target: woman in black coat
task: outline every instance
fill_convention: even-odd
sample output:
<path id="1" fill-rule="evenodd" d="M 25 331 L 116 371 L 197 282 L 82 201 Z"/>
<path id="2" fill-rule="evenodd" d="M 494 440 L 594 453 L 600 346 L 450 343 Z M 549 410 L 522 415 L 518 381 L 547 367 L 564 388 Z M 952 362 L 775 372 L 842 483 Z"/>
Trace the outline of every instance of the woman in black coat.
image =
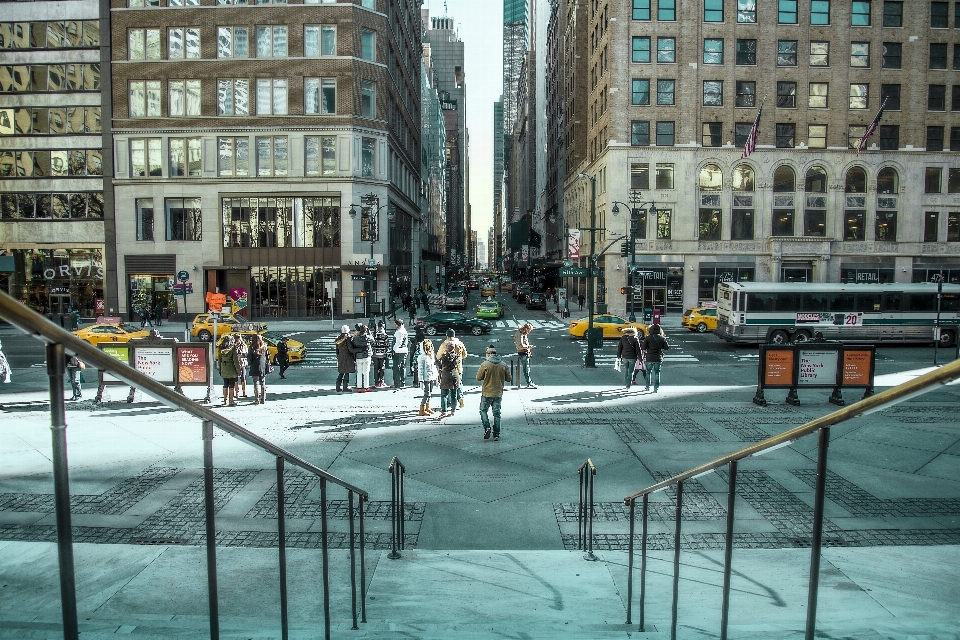
<path id="1" fill-rule="evenodd" d="M 254 400 L 254 404 L 265 404 L 265 378 L 268 372 L 269 354 L 268 346 L 260 334 L 255 334 L 252 338 L 247 354 L 247 359 L 249 370 L 249 374 L 253 381 Z"/>
<path id="2" fill-rule="evenodd" d="M 349 391 L 349 375 L 356 372 L 356 362 L 354 353 L 351 349 L 351 337 L 349 325 L 343 325 L 341 328 L 341 334 L 335 339 L 335 348 L 337 356 L 338 366 L 338 373 L 336 390 L 339 392 L 345 392 Z"/>
<path id="3" fill-rule="evenodd" d="M 416 361 L 417 353 L 426 338 L 426 336 L 422 325 L 415 324 L 414 327 L 415 334 L 414 341 L 410 349 L 410 373 L 414 378 L 414 382 L 415 386 L 419 387 L 419 377 L 418 368 L 416 365 Z"/>

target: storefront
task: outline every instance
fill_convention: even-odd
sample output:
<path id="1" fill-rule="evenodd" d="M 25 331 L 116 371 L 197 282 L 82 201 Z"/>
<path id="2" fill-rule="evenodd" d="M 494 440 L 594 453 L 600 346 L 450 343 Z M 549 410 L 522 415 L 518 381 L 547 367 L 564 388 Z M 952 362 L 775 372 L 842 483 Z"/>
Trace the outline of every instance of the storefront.
<path id="1" fill-rule="evenodd" d="M 176 255 L 124 255 L 127 292 L 127 317 L 133 320 L 140 320 L 146 313 L 153 319 L 159 310 L 162 319 L 171 317 L 177 310 L 177 301 L 173 292 L 173 287 L 177 270 Z"/>
<path id="2" fill-rule="evenodd" d="M 31 248 L 21 248 L 7 249 L 13 258 L 13 272 L 6 275 L 8 291 L 22 302 L 39 313 L 59 315 L 74 311 L 87 318 L 94 317 L 104 312 L 104 283 L 103 246 L 80 248 L 38 246 Z"/>
<path id="3" fill-rule="evenodd" d="M 716 301 L 718 288 L 721 283 L 738 282 L 750 282 L 755 281 L 755 267 L 751 257 L 748 267 L 746 263 L 737 264 L 733 263 L 701 262 L 698 267 L 698 304 L 703 305 L 704 303 Z"/>
<path id="4" fill-rule="evenodd" d="M 923 282 L 936 282 L 942 273 L 944 284 L 960 284 L 960 260 L 943 259 L 939 260 L 923 259 L 915 259 L 912 269 L 912 282 L 918 283 Z"/>
<path id="5" fill-rule="evenodd" d="M 895 282 L 895 266 L 893 258 L 875 263 L 841 263 L 841 283 L 854 284 L 886 284 Z"/>
<path id="6" fill-rule="evenodd" d="M 683 289 L 684 279 L 683 266 L 680 262 L 675 264 L 664 266 L 663 264 L 651 265 L 638 264 L 637 269 L 643 276 L 642 308 L 647 309 L 659 309 L 661 314 L 682 313 L 683 309 Z M 639 310 L 640 301 L 636 299 L 634 303 Z"/>

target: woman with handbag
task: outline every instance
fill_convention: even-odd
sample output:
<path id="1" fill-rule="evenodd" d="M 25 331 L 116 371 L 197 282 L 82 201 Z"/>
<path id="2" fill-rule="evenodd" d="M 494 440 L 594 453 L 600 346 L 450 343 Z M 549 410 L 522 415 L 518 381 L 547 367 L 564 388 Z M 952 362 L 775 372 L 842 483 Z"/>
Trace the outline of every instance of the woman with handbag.
<path id="1" fill-rule="evenodd" d="M 265 404 L 265 377 L 269 370 L 269 351 L 266 343 L 260 334 L 255 334 L 252 338 L 247 354 L 247 360 L 249 367 L 249 373 L 252 379 L 254 400 L 253 404 Z"/>
<path id="2" fill-rule="evenodd" d="M 627 327 L 622 330 L 622 335 L 618 344 L 617 359 L 620 364 L 624 379 L 624 384 L 625 388 L 630 389 L 632 377 L 634 373 L 636 362 L 640 359 L 642 354 L 640 341 L 638 340 L 636 327 Z"/>

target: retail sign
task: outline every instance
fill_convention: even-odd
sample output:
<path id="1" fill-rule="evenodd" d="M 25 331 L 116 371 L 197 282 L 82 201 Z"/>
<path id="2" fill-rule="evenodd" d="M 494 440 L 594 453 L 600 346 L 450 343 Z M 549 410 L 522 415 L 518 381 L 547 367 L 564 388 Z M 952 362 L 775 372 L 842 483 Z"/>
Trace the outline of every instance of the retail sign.
<path id="1" fill-rule="evenodd" d="M 230 296 L 232 300 L 232 306 L 236 311 L 247 307 L 248 303 L 248 290 L 244 288 L 234 288 L 230 290 Z"/>
<path id="2" fill-rule="evenodd" d="M 180 270 L 177 274 L 177 278 L 182 282 L 189 280 L 189 273 L 185 270 Z"/>
<path id="3" fill-rule="evenodd" d="M 205 300 L 208 306 L 211 311 L 220 311 L 226 303 L 226 294 L 215 293 L 209 291 L 206 295 Z"/>
<path id="4" fill-rule="evenodd" d="M 104 298 L 95 298 L 94 305 L 94 311 L 99 314 L 102 314 L 105 309 L 105 302 Z"/>
<path id="5" fill-rule="evenodd" d="M 52 268 L 47 268 L 43 270 L 43 274 L 46 279 L 51 280 L 60 277 L 70 278 L 73 277 L 90 277 L 96 280 L 103 280 L 103 271 L 102 267 L 98 267 L 94 268 L 91 263 L 86 266 L 81 266 L 59 265 L 56 269 Z"/>
<path id="6" fill-rule="evenodd" d="M 128 346 L 108 345 L 101 344 L 97 346 L 107 355 L 125 364 L 129 365 L 129 359 L 130 349 Z M 122 383 L 119 379 L 105 372 L 102 374 L 102 383 Z"/>

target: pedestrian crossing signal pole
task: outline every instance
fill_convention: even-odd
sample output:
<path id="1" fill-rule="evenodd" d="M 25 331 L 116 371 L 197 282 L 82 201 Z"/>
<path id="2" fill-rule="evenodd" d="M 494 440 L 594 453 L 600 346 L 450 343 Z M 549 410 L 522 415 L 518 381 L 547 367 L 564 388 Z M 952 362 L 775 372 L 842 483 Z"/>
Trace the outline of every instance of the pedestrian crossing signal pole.
<path id="1" fill-rule="evenodd" d="M 594 270 L 596 262 L 596 225 L 596 178 L 580 172 L 579 177 L 589 180 L 591 185 L 590 222 L 590 252 L 588 260 L 589 273 L 587 277 L 588 314 L 587 347 L 584 363 L 584 368 L 595 368 L 596 366 L 592 335 L 595 303 Z"/>

